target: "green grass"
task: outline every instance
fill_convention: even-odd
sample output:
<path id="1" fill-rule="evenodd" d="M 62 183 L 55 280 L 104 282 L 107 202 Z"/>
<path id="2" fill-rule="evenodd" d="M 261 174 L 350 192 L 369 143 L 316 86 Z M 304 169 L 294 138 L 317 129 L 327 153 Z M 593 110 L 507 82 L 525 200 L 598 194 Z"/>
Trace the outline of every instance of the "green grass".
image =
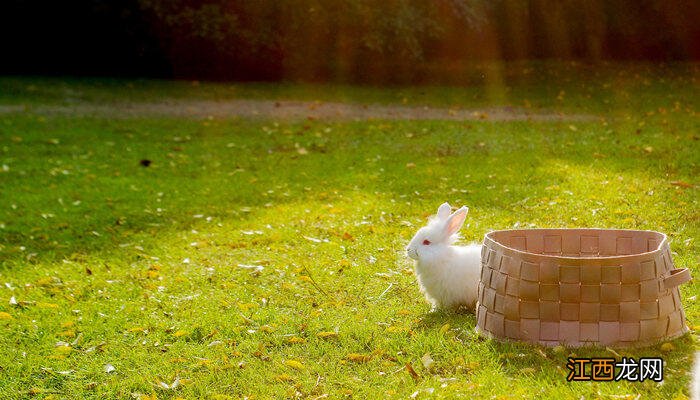
<path id="1" fill-rule="evenodd" d="M 488 230 L 518 227 L 613 227 L 658 230 L 669 234 L 676 264 L 700 275 L 698 180 L 700 158 L 697 65 L 628 68 L 608 65 L 592 76 L 574 67 L 558 81 L 520 79 L 516 66 L 498 96 L 490 97 L 480 88 L 362 88 L 337 86 L 192 84 L 171 82 L 0 78 L 0 104 L 48 104 L 137 101 L 157 101 L 162 97 L 188 99 L 275 98 L 462 106 L 531 105 L 555 111 L 597 114 L 600 118 L 589 122 L 387 121 L 345 122 L 145 117 L 121 119 L 16 113 L 0 115 L 0 313 L 9 313 L 0 323 L 0 398 L 129 398 L 133 395 L 193 398 L 319 398 L 405 398 L 418 391 L 417 398 L 616 398 L 620 395 L 685 399 L 697 340 L 694 332 L 673 342 L 670 352 L 655 347 L 617 352 L 621 355 L 663 356 L 666 362 L 664 383 L 566 382 L 566 359 L 571 353 L 583 356 L 612 356 L 608 349 L 547 349 L 480 339 L 475 335 L 473 314 L 429 313 L 402 250 L 409 238 L 442 201 L 471 207 L 463 233 L 466 240 L 480 240 Z M 697 282 L 681 287 L 689 326 L 700 326 Z M 177 376 L 184 383 L 173 390 L 158 387 L 159 382 L 172 383 Z M 427 369 L 420 360 L 428 353 L 435 362 Z M 407 362 L 417 371 L 415 380 L 406 370 Z M 148 168 L 139 165 L 141 159 L 153 160 Z"/>

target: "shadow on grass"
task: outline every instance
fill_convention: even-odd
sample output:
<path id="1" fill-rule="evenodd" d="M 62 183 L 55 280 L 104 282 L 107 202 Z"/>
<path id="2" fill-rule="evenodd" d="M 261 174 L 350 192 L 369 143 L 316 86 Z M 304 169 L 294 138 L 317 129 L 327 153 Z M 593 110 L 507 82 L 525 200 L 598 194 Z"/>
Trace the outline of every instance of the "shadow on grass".
<path id="1" fill-rule="evenodd" d="M 414 327 L 414 329 L 429 330 L 439 329 L 443 327 L 447 324 L 451 327 L 458 327 L 468 331 L 473 331 L 476 324 L 475 314 L 466 310 L 453 311 L 449 310 L 438 310 L 436 311 L 428 312 L 422 315 L 420 321 Z"/>

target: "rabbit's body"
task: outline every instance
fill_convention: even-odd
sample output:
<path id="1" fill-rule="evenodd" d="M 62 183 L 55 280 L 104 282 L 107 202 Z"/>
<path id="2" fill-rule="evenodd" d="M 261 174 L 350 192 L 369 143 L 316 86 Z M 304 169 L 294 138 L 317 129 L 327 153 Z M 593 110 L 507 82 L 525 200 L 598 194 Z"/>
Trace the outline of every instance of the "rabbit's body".
<path id="1" fill-rule="evenodd" d="M 457 233 L 464 223 L 468 209 L 464 206 L 450 215 L 451 208 L 448 203 L 444 203 L 438 210 L 436 217 L 431 220 L 429 224 L 418 231 L 406 248 L 408 256 L 416 260 L 416 274 L 419 285 L 426 298 L 433 308 L 453 309 L 465 307 L 473 311 L 477 300 L 477 291 L 481 268 L 481 245 L 475 244 L 464 246 L 456 246 L 452 245 L 458 238 Z"/>
<path id="2" fill-rule="evenodd" d="M 443 253 L 429 260 L 417 261 L 416 266 L 416 276 L 421 289 L 429 303 L 435 308 L 457 308 L 461 306 L 474 309 L 477 298 L 477 287 L 480 273 L 481 251 L 481 245 L 473 244 L 466 246 L 447 246 Z"/>

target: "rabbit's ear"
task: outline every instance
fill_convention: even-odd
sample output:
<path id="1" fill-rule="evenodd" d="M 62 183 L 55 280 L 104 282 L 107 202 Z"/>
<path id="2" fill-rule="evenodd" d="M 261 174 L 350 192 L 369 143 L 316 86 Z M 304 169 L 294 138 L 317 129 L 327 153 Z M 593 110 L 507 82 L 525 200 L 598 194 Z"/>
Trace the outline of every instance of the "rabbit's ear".
<path id="1" fill-rule="evenodd" d="M 445 229 L 445 235 L 448 237 L 458 232 L 461 228 L 465 221 L 468 210 L 467 206 L 463 206 L 448 217 L 446 222 Z"/>
<path id="2" fill-rule="evenodd" d="M 451 205 L 450 207 L 449 203 L 445 202 L 445 203 L 441 204 L 437 212 L 437 218 L 441 220 L 446 220 L 450 215 L 451 209 Z"/>

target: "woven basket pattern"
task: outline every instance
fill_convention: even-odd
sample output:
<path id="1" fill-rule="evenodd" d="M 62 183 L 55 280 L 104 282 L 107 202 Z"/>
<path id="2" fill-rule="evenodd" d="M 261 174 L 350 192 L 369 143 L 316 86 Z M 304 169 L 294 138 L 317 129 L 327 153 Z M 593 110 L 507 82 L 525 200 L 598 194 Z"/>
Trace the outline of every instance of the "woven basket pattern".
<path id="1" fill-rule="evenodd" d="M 562 344 L 570 346 L 602 345 L 620 347 L 640 346 L 679 336 L 687 331 L 678 285 L 690 279 L 688 270 L 675 270 L 666 236 L 658 232 L 596 229 L 533 229 L 525 230 L 494 231 L 486 235 L 482 252 L 482 272 L 478 290 L 477 315 L 477 330 L 481 333 L 496 338 L 517 340 L 551 346 Z"/>

